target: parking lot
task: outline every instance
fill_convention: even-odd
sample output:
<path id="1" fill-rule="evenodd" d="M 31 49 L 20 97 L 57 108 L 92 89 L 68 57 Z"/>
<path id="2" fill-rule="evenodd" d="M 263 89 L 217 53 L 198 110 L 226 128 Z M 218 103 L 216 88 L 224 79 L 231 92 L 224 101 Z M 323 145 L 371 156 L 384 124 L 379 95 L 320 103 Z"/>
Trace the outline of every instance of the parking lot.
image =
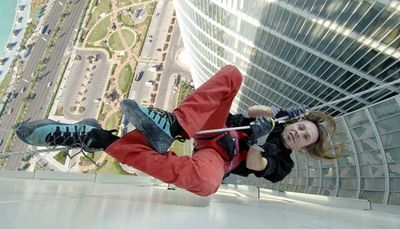
<path id="1" fill-rule="evenodd" d="M 77 50 L 73 62 L 66 78 L 65 86 L 61 89 L 63 90 L 60 104 L 63 108 L 63 114 L 67 119 L 74 120 L 80 120 L 86 118 L 95 118 L 107 82 L 107 78 L 110 66 L 106 55 L 103 51 L 91 50 Z"/>

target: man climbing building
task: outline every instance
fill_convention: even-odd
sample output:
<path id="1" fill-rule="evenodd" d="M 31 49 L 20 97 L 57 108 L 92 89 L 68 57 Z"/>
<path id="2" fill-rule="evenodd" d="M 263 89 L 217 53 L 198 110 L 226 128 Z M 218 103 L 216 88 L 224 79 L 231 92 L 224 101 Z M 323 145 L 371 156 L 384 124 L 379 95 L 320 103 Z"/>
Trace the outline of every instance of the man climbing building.
<path id="1" fill-rule="evenodd" d="M 319 158 L 332 159 L 339 157 L 340 153 L 334 153 L 327 137 L 335 131 L 335 122 L 331 117 L 321 112 L 311 111 L 304 114 L 304 118 L 283 123 L 276 123 L 273 116 L 285 116 L 294 117 L 301 113 L 305 113 L 305 109 L 300 109 L 289 111 L 282 110 L 277 113 L 268 107 L 262 106 L 254 106 L 249 109 L 249 118 L 240 115 L 230 115 L 229 111 L 232 103 L 242 83 L 242 76 L 239 70 L 233 66 L 225 66 L 184 100 L 172 113 L 158 109 L 142 107 L 132 100 L 125 100 L 121 102 L 121 109 L 125 116 L 137 129 L 121 137 L 113 135 L 111 131 L 103 130 L 95 120 L 89 119 L 73 124 L 65 124 L 49 120 L 42 120 L 22 124 L 17 130 L 17 136 L 26 143 L 39 146 L 61 146 L 79 147 L 89 152 L 103 150 L 121 162 L 131 166 L 165 182 L 173 184 L 201 196 L 206 196 L 216 192 L 224 177 L 231 173 L 246 176 L 252 173 L 259 177 L 263 177 L 273 182 L 280 181 L 291 172 L 294 164 L 290 157 L 292 150 L 304 151 Z M 175 139 L 189 139 L 194 138 L 195 148 L 192 156 L 179 156 L 167 150 Z M 228 126 L 241 126 L 250 124 L 250 129 L 241 131 L 225 131 L 217 133 L 195 134 L 201 130 L 216 129 Z M 325 126 L 320 122 L 325 121 Z"/>

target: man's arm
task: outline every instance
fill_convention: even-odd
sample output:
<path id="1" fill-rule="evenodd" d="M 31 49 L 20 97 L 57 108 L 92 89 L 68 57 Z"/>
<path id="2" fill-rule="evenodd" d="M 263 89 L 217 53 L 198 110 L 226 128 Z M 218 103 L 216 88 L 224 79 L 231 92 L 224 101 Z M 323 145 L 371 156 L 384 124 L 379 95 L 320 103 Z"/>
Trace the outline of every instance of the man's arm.
<path id="1" fill-rule="evenodd" d="M 250 124 L 251 130 L 251 134 L 248 140 L 249 149 L 246 158 L 246 168 L 257 171 L 262 171 L 267 168 L 268 160 L 262 156 L 261 152 L 264 152 L 264 149 L 262 148 L 265 144 L 269 135 L 272 131 L 275 125 L 274 121 L 268 117 L 257 117 L 255 121 Z"/>
<path id="2" fill-rule="evenodd" d="M 268 160 L 264 157 L 262 155 L 260 151 L 253 147 L 249 147 L 249 148 L 246 159 L 246 167 L 251 170 L 257 171 L 261 171 L 265 170 L 268 164 Z"/>
<path id="3" fill-rule="evenodd" d="M 248 110 L 248 116 L 254 118 L 265 116 L 270 117 L 274 117 L 274 113 L 271 107 L 262 105 L 257 105 L 250 107 Z"/>

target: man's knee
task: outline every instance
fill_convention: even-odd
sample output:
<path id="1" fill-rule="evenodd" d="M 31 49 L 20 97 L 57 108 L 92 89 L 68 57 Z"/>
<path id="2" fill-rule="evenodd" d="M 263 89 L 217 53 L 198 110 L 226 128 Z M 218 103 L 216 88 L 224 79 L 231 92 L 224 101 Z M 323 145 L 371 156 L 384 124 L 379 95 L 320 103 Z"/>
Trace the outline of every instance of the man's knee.
<path id="1" fill-rule="evenodd" d="M 198 192 L 195 193 L 197 194 L 204 197 L 209 196 L 217 192 L 218 189 L 220 185 L 220 182 L 210 181 L 208 181 L 204 183 L 204 184 Z"/>
<path id="2" fill-rule="evenodd" d="M 236 66 L 232 65 L 225 65 L 220 71 L 221 74 L 222 72 L 223 77 L 227 78 L 227 82 L 231 81 L 230 82 L 232 83 L 232 87 L 237 88 L 239 88 L 242 83 L 243 79 L 243 77 L 240 71 Z"/>
<path id="3" fill-rule="evenodd" d="M 232 81 L 239 86 L 242 84 L 243 78 L 243 77 L 240 71 L 237 67 L 233 66 L 231 66 L 231 72 L 230 76 Z"/>

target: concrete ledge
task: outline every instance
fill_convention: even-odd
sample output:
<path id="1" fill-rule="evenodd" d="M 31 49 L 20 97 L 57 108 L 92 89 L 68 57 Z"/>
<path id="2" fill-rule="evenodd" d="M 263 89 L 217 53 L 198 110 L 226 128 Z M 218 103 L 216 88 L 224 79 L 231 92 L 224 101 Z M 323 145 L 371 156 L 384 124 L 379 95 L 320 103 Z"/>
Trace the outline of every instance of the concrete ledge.
<path id="1" fill-rule="evenodd" d="M 36 171 L 35 173 L 34 171 L 34 179 L 51 180 L 65 180 L 84 181 L 89 181 L 94 182 L 96 174 L 87 174 L 73 173 L 53 172 L 40 171 Z"/>
<path id="2" fill-rule="evenodd" d="M 9 178 L 33 179 L 44 180 L 59 180 L 82 181 L 87 181 L 93 183 L 107 183 L 144 184 L 152 184 L 157 185 L 164 182 L 162 182 L 149 176 L 135 176 L 123 175 L 103 174 L 89 173 L 91 174 L 75 173 L 54 172 L 46 171 L 25 172 L 23 171 L 0 171 L 0 177 Z"/>
<path id="3" fill-rule="evenodd" d="M 371 207 L 373 211 L 376 211 L 390 213 L 398 215 L 400 215 L 400 206 L 389 205 L 377 204 L 373 204 L 372 202 Z"/>
<path id="4" fill-rule="evenodd" d="M 346 208 L 365 210 L 371 210 L 371 204 L 369 200 L 338 197 L 325 196 L 301 193 L 282 191 L 273 190 L 267 189 L 260 189 L 260 197 L 262 198 L 268 195 L 283 197 L 288 199 L 301 201 L 311 203 L 333 207 Z"/>
<path id="5" fill-rule="evenodd" d="M 30 179 L 34 179 L 34 173 L 32 173 L 21 171 L 13 171 L 3 170 L 5 171 L 0 171 L 0 177 L 11 178 L 15 178 Z"/>
<path id="6" fill-rule="evenodd" d="M 152 177 L 136 176 L 123 175 L 103 174 L 96 174 L 95 181 L 97 183 L 133 183 L 137 184 L 139 183 L 148 184 L 152 183 L 151 184 L 155 183 L 155 179 L 151 178 Z"/>

